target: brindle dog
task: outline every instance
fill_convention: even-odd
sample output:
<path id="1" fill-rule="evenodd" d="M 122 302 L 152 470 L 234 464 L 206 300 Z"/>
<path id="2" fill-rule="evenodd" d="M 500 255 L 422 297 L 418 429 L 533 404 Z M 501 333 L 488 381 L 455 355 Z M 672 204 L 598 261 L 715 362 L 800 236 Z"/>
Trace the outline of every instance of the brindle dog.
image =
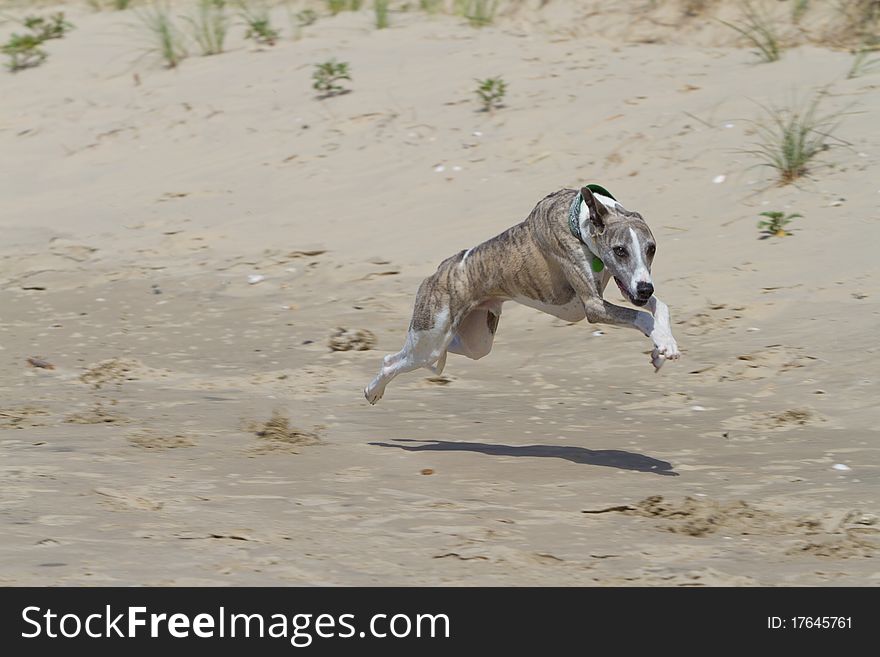
<path id="1" fill-rule="evenodd" d="M 383 396 L 386 386 L 396 375 L 426 366 L 438 374 L 443 371 L 448 351 L 477 360 L 490 353 L 504 301 L 514 301 L 573 323 L 586 318 L 589 322 L 628 326 L 639 330 L 654 342 L 651 360 L 656 372 L 666 360 L 677 359 L 680 354 L 670 327 L 668 307 L 655 296 L 650 270 L 656 249 L 655 239 L 640 213 L 625 210 L 607 191 L 592 185 L 579 190 L 562 189 L 542 199 L 524 221 L 487 241 L 444 260 L 435 273 L 424 280 L 418 291 L 405 344 L 400 352 L 385 357 L 379 373 L 365 389 L 366 399 L 373 405 Z M 611 304 L 601 296 L 612 277 L 628 301 L 648 312 Z"/>

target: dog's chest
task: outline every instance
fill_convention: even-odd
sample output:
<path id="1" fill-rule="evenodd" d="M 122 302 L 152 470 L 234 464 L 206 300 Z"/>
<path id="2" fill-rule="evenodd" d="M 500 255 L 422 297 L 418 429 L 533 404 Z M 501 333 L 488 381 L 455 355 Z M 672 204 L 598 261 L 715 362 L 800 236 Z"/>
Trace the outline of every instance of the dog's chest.
<path id="1" fill-rule="evenodd" d="M 585 312 L 583 304 L 574 294 L 569 301 L 562 304 L 558 304 L 550 303 L 524 297 L 515 297 L 511 300 L 518 303 L 556 317 L 565 321 L 576 322 L 583 320 L 585 317 Z"/>

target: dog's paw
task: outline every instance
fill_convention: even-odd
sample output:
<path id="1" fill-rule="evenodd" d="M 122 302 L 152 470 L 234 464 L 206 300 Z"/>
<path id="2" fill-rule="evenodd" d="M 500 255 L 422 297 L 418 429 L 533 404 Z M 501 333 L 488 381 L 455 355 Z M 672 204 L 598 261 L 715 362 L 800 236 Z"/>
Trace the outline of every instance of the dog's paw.
<path id="1" fill-rule="evenodd" d="M 669 333 L 656 333 L 651 336 L 655 346 L 651 354 L 651 360 L 656 372 L 660 369 L 666 360 L 677 360 L 680 356 L 680 352 L 673 336 Z"/>
<path id="2" fill-rule="evenodd" d="M 383 391 L 377 387 L 368 386 L 364 390 L 364 395 L 366 399 L 371 405 L 375 405 L 383 396 Z"/>

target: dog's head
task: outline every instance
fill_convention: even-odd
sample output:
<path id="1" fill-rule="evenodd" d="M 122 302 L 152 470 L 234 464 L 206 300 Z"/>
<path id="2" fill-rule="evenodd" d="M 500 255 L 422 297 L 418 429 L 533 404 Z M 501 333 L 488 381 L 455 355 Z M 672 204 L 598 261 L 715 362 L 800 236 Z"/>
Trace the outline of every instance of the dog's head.
<path id="1" fill-rule="evenodd" d="M 580 225 L 582 234 L 591 236 L 587 243 L 596 249 L 595 253 L 602 261 L 624 295 L 636 306 L 644 306 L 654 293 L 651 268 L 656 249 L 655 239 L 640 213 L 627 210 L 614 200 L 584 187 L 581 191 L 583 202 L 580 207 Z"/>

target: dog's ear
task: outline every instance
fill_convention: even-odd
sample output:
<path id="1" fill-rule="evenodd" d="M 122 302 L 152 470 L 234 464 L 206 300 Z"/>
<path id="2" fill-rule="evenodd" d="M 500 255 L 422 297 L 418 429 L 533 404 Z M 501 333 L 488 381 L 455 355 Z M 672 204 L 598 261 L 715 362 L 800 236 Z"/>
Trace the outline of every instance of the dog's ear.
<path id="1" fill-rule="evenodd" d="M 605 220 L 608 214 L 608 210 L 605 205 L 596 199 L 592 191 L 587 187 L 581 188 L 581 195 L 590 213 L 590 221 L 600 233 L 605 227 Z"/>

